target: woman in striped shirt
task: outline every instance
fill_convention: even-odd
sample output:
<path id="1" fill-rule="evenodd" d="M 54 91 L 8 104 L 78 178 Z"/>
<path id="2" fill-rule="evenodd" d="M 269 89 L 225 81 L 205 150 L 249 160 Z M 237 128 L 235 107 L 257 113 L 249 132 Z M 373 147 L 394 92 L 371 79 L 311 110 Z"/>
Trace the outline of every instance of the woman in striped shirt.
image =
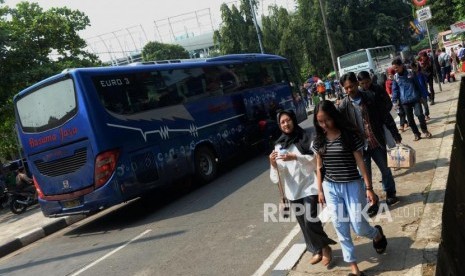
<path id="1" fill-rule="evenodd" d="M 366 203 L 366 197 L 373 205 L 376 199 L 362 156 L 364 143 L 356 127 L 347 122 L 337 110 L 333 103 L 329 101 L 322 101 L 315 107 L 314 118 L 314 124 L 316 131 L 316 138 L 311 148 L 317 153 L 317 175 L 318 197 L 319 203 L 326 203 L 331 215 L 332 221 L 340 242 L 345 262 L 349 262 L 352 272 L 348 275 L 365 275 L 359 269 L 357 264 L 350 232 L 351 225 L 357 235 L 367 237 L 373 240 L 373 245 L 377 253 L 381 254 L 386 250 L 387 242 L 380 225 L 370 226 L 366 219 L 367 214 L 362 212 Z M 359 170 L 362 174 L 363 180 L 360 175 Z"/>

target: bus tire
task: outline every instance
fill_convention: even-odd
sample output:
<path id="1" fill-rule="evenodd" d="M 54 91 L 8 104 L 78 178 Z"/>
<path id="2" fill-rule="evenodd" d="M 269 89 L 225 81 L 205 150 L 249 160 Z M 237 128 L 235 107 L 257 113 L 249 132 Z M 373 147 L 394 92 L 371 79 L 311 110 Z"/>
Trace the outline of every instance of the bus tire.
<path id="1" fill-rule="evenodd" d="M 212 181 L 216 177 L 218 168 L 218 164 L 216 156 L 214 152 L 208 147 L 202 146 L 197 149 L 195 153 L 195 178 L 203 184 Z"/>

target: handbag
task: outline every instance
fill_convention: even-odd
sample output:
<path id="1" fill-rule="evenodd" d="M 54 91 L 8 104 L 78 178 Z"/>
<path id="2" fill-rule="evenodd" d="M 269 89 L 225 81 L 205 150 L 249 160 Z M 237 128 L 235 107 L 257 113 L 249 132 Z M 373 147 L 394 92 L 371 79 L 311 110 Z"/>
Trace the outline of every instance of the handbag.
<path id="1" fill-rule="evenodd" d="M 281 179 L 279 171 L 279 167 L 275 169 L 277 169 L 278 177 L 278 188 L 280 193 L 279 212 L 280 216 L 286 219 L 289 218 L 290 212 L 290 204 L 289 200 L 285 197 L 284 188 Z"/>

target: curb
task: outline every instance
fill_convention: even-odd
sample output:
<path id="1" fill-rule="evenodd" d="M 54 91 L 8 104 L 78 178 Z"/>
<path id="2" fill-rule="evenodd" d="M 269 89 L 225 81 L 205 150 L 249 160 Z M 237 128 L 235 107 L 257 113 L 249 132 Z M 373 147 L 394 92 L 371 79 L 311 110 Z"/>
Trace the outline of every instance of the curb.
<path id="1" fill-rule="evenodd" d="M 420 275 L 424 272 L 425 266 L 432 265 L 436 266 L 439 246 L 441 238 L 442 224 L 442 217 L 447 179 L 449 172 L 449 166 L 453 143 L 453 139 L 445 139 L 444 134 L 450 130 L 454 131 L 456 124 L 447 124 L 444 127 L 441 145 L 436 164 L 436 168 L 432 182 L 429 188 L 428 194 L 421 218 L 421 221 L 417 229 L 417 235 L 415 241 L 412 245 L 412 248 L 418 249 L 418 252 L 409 256 L 405 262 L 418 263 L 411 268 L 406 275 Z M 456 101 L 450 105 L 448 112 L 447 121 L 455 120 L 458 102 Z M 450 112 L 452 110 L 455 112 Z"/>
<path id="2" fill-rule="evenodd" d="M 32 230 L 27 233 L 23 234 L 8 242 L 0 246 L 0 258 L 10 254 L 36 241 L 54 233 L 79 221 L 80 221 L 87 217 L 84 215 L 76 215 L 72 216 L 63 218 L 54 221 L 41 227 Z"/>

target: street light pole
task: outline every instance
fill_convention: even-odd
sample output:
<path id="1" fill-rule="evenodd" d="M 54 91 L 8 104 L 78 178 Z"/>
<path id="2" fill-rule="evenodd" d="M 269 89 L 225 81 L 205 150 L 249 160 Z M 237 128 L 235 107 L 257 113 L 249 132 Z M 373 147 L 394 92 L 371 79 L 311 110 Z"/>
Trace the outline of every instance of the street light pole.
<path id="1" fill-rule="evenodd" d="M 337 70 L 336 61 L 336 57 L 334 51 L 332 41 L 329 32 L 323 4 L 323 0 L 319 0 L 319 3 L 321 11 L 324 27 L 326 35 L 329 48 L 331 56 L 332 63 L 334 72 L 335 72 L 337 80 L 339 78 L 339 74 Z"/>
<path id="2" fill-rule="evenodd" d="M 264 54 L 264 49 L 262 44 L 262 40 L 260 32 L 257 21 L 254 7 L 253 6 L 252 0 L 249 0 L 249 3 L 251 10 L 253 18 L 253 20 L 257 35 L 260 48 L 262 54 Z"/>

